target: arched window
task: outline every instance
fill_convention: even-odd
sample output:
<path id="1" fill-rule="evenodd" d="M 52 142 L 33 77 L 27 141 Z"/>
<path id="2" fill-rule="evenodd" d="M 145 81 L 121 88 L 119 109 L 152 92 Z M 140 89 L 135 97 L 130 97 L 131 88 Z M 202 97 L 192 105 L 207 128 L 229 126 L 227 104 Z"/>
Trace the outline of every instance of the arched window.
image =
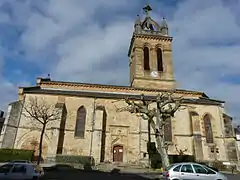
<path id="1" fill-rule="evenodd" d="M 165 141 L 171 142 L 172 140 L 172 127 L 171 118 L 167 118 L 169 119 L 165 120 L 164 129 L 164 137 Z"/>
<path id="2" fill-rule="evenodd" d="M 163 71 L 163 64 L 162 51 L 160 48 L 157 48 L 157 65 L 158 71 Z"/>
<path id="3" fill-rule="evenodd" d="M 211 119 L 210 114 L 209 116 L 208 114 L 204 116 L 203 121 L 204 119 L 204 123 L 206 138 L 206 143 L 213 143 L 213 135 L 211 123 Z"/>
<path id="4" fill-rule="evenodd" d="M 86 111 L 84 107 L 82 106 L 78 109 L 77 114 L 76 120 L 75 133 L 75 137 L 79 137 L 83 138 L 84 136 L 85 129 L 86 115 Z"/>
<path id="5" fill-rule="evenodd" d="M 143 49 L 144 53 L 144 70 L 150 70 L 149 61 L 149 48 L 148 47 L 144 47 L 144 51 Z"/>

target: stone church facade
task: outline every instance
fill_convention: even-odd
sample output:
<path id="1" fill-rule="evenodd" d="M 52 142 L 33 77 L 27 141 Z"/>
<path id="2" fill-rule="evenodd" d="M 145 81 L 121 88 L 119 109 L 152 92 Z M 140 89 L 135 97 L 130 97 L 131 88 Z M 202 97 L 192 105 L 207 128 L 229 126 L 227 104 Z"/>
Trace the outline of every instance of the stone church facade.
<path id="1" fill-rule="evenodd" d="M 146 18 L 142 21 L 138 15 L 134 26 L 134 30 L 128 51 L 130 72 L 130 86 L 123 86 L 92 84 L 71 82 L 53 81 L 49 78 L 37 78 L 36 86 L 19 88 L 19 99 L 9 105 L 6 118 L 0 138 L 0 144 L 1 148 L 17 148 L 36 149 L 40 135 L 40 125 L 31 119 L 27 118 L 23 115 L 24 111 L 23 105 L 28 103 L 31 97 L 42 99 L 51 104 L 55 104 L 57 108 L 61 111 L 61 116 L 59 120 L 53 123 L 48 124 L 44 137 L 43 144 L 43 156 L 45 159 L 50 158 L 54 158 L 56 154 L 93 156 L 97 163 L 106 162 L 139 163 L 147 159 L 148 123 L 139 117 L 126 111 L 119 111 L 119 108 L 126 107 L 125 98 L 127 97 L 134 100 L 140 100 L 142 94 L 149 99 L 154 99 L 157 94 L 168 91 L 174 91 L 174 96 L 179 96 L 184 97 L 184 103 L 188 108 L 179 109 L 169 123 L 166 133 L 169 144 L 168 154 L 178 154 L 179 149 L 184 150 L 185 155 L 193 155 L 197 160 L 206 161 L 237 161 L 236 149 L 231 117 L 228 116 L 224 109 L 224 102 L 212 99 L 202 92 L 192 91 L 177 89 L 174 74 L 172 58 L 172 42 L 173 38 L 168 35 L 168 27 L 165 19 L 159 24 L 150 17 L 149 12 L 151 8 L 146 6 Z M 152 130 L 150 139 L 155 140 L 155 136 Z"/>

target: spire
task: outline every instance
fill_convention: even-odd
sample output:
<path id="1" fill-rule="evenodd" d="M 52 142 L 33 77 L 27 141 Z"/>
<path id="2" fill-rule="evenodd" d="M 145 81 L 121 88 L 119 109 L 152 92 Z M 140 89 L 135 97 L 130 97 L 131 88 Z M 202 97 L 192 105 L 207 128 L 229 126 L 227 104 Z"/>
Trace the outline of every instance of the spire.
<path id="1" fill-rule="evenodd" d="M 135 27 L 137 25 L 141 25 L 141 23 L 140 16 L 138 14 L 137 17 L 135 21 Z"/>
<path id="2" fill-rule="evenodd" d="M 166 23 L 166 18 L 164 16 L 162 19 L 161 26 L 165 28 L 168 28 L 167 21 Z"/>
<path id="3" fill-rule="evenodd" d="M 142 9 L 145 11 L 147 17 L 151 16 L 149 14 L 151 13 L 149 12 L 153 10 L 152 9 L 150 5 L 149 4 L 145 4 L 147 5 Z"/>
<path id="4" fill-rule="evenodd" d="M 168 35 L 168 27 L 165 17 L 163 17 L 162 21 L 160 27 L 161 25 L 161 31 L 164 35 Z"/>
<path id="5" fill-rule="evenodd" d="M 141 21 L 139 15 L 137 15 L 137 17 L 135 21 L 134 27 L 135 31 L 135 33 L 140 33 L 142 29 L 141 26 Z"/>

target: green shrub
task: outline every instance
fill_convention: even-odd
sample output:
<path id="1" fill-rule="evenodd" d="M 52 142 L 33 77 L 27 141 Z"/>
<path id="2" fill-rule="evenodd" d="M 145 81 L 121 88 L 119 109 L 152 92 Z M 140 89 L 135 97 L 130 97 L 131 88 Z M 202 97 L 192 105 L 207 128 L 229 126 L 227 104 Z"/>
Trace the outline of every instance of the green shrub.
<path id="1" fill-rule="evenodd" d="M 7 162 L 15 160 L 27 160 L 31 161 L 33 157 L 34 153 L 34 151 L 33 150 L 17 149 L 0 149 L 0 162 Z"/>
<path id="2" fill-rule="evenodd" d="M 67 155 L 57 155 L 56 158 L 56 163 L 60 163 L 75 164 L 89 165 L 89 164 L 93 166 L 95 165 L 95 162 L 93 157 L 87 156 Z"/>
<path id="3" fill-rule="evenodd" d="M 155 142 L 147 142 L 147 151 L 150 157 L 153 155 L 154 157 L 154 154 L 158 153 L 156 147 Z"/>
<path id="4" fill-rule="evenodd" d="M 195 157 L 190 155 L 169 155 L 169 159 L 170 163 L 174 163 L 187 162 L 195 162 Z"/>
<path id="5" fill-rule="evenodd" d="M 158 169 L 162 167 L 162 163 L 160 154 L 158 152 L 153 154 L 152 154 L 150 158 L 151 158 L 151 168 L 156 169 Z"/>

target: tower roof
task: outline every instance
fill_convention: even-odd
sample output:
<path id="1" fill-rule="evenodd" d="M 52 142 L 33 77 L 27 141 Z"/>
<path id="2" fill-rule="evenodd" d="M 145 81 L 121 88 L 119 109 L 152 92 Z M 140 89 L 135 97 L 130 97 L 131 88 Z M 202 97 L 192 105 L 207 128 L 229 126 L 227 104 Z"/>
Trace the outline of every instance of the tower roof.
<path id="1" fill-rule="evenodd" d="M 160 25 L 157 21 L 155 21 L 150 15 L 150 11 L 152 11 L 152 10 L 151 6 L 147 4 L 143 9 L 145 13 L 145 17 L 143 21 L 142 22 L 140 18 L 138 15 L 134 26 L 135 30 L 134 33 L 137 34 L 149 34 L 153 35 L 168 36 L 168 28 L 167 23 L 165 18 L 164 17 Z"/>
<path id="2" fill-rule="evenodd" d="M 140 37 L 155 39 L 166 41 L 172 41 L 172 37 L 169 36 L 168 31 L 168 26 L 165 18 L 164 16 L 160 24 L 156 21 L 150 16 L 150 11 L 152 11 L 152 10 L 151 6 L 147 4 L 143 9 L 145 13 L 145 16 L 143 20 L 141 22 L 141 19 L 139 15 L 137 15 L 137 17 L 135 21 L 134 28 L 133 36 L 132 37 L 129 48 L 128 55 L 129 56 L 131 51 L 133 42 L 135 38 Z"/>

